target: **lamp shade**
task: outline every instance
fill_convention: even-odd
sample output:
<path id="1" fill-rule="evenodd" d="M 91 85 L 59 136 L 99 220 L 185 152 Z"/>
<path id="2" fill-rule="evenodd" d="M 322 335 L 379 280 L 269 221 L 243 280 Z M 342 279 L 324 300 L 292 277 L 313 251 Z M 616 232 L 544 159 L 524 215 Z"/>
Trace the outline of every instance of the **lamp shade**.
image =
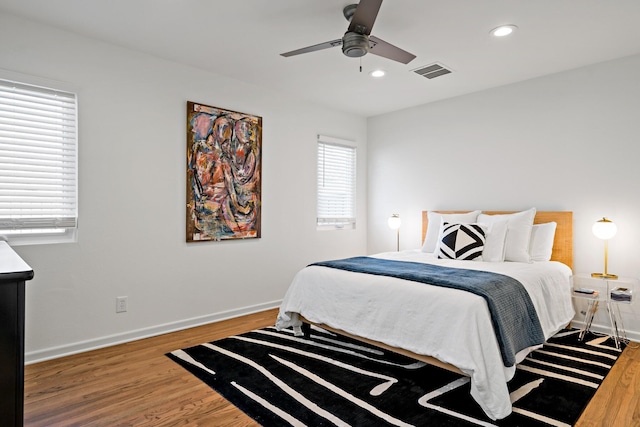
<path id="1" fill-rule="evenodd" d="M 615 236 L 617 232 L 617 226 L 611 221 L 605 218 L 602 218 L 593 224 L 592 231 L 595 236 L 600 239 L 607 240 Z"/>
<path id="2" fill-rule="evenodd" d="M 392 229 L 396 230 L 400 228 L 402 222 L 399 216 L 399 214 L 393 214 L 388 220 L 388 226 Z"/>

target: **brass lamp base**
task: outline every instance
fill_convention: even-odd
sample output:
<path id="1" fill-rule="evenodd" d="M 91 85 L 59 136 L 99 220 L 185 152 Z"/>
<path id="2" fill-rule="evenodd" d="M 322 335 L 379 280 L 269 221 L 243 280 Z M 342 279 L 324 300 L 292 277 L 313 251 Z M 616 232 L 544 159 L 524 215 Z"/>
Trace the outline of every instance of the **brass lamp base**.
<path id="1" fill-rule="evenodd" d="M 591 277 L 604 279 L 608 279 L 613 280 L 618 279 L 618 276 L 614 274 L 600 273 L 593 273 L 592 272 Z"/>

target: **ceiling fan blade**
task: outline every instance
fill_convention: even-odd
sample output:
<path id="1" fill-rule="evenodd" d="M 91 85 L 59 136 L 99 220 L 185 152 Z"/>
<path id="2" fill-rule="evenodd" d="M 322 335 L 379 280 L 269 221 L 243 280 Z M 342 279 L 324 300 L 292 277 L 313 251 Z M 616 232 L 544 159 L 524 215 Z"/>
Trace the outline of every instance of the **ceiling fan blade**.
<path id="1" fill-rule="evenodd" d="M 384 57 L 405 64 L 407 64 L 413 60 L 416 56 L 385 41 L 374 36 L 369 36 L 370 46 L 369 53 Z"/>
<path id="2" fill-rule="evenodd" d="M 358 4 L 347 31 L 350 32 L 356 32 L 361 34 L 370 35 L 379 10 L 382 2 L 382 0 L 361 0 Z"/>
<path id="3" fill-rule="evenodd" d="M 281 56 L 286 57 L 312 52 L 329 48 L 342 45 L 342 39 L 338 39 L 326 42 L 287 52 L 281 54 Z"/>

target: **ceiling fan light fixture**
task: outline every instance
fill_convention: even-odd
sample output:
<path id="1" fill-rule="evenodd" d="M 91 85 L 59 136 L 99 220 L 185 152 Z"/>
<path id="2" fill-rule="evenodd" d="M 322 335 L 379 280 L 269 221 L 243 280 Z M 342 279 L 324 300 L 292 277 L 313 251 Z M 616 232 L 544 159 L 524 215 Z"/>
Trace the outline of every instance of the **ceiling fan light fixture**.
<path id="1" fill-rule="evenodd" d="M 356 58 L 361 57 L 367 54 L 369 50 L 369 40 L 367 35 L 361 34 L 354 32 L 346 32 L 342 40 L 342 51 L 346 56 Z"/>
<path id="2" fill-rule="evenodd" d="M 508 25 L 503 25 L 495 28 L 491 30 L 490 34 L 496 37 L 502 37 L 507 36 L 513 33 L 518 27 L 515 25 L 510 24 Z"/>

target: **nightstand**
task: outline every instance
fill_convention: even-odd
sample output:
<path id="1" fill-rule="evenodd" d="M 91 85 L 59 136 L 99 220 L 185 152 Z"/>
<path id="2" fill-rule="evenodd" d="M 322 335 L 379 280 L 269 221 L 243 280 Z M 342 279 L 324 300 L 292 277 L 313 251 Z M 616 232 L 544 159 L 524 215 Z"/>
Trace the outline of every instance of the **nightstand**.
<path id="1" fill-rule="evenodd" d="M 627 341 L 626 333 L 620 312 L 620 304 L 632 304 L 633 293 L 637 286 L 638 280 L 634 278 L 625 278 L 611 279 L 595 278 L 590 275 L 579 274 L 573 276 L 573 290 L 572 295 L 574 299 L 586 301 L 587 305 L 585 312 L 584 325 L 579 336 L 582 340 L 586 332 L 590 331 L 594 316 L 602 302 L 605 306 L 607 311 L 610 329 L 610 335 L 614 340 L 616 347 L 620 350 L 620 342 Z M 594 290 L 593 294 L 578 293 L 574 290 L 584 288 Z"/>

